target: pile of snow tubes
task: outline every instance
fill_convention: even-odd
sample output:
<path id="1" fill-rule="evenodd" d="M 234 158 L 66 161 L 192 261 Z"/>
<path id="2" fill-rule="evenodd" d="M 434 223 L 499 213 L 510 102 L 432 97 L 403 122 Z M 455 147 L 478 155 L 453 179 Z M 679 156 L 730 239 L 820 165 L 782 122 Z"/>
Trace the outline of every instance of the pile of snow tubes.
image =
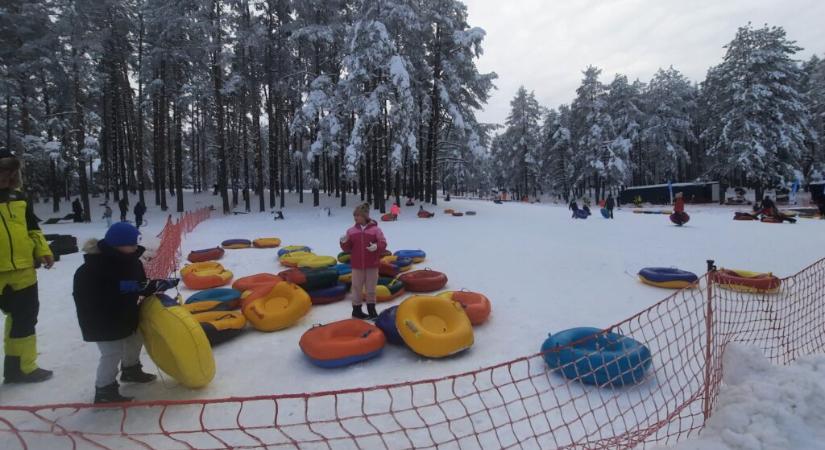
<path id="1" fill-rule="evenodd" d="M 459 353 L 471 347 L 474 341 L 472 324 L 459 303 L 435 296 L 413 296 L 404 300 L 398 307 L 395 313 L 396 317 L 395 321 L 397 330 L 404 342 L 411 350 L 420 355 L 431 358 L 442 358 Z"/>
<path id="2" fill-rule="evenodd" d="M 487 321 L 491 312 L 491 302 L 486 296 L 480 293 L 468 291 L 448 291 L 437 295 L 441 297 L 459 303 L 463 308 L 472 325 L 475 326 L 480 325 Z"/>
<path id="3" fill-rule="evenodd" d="M 293 325 L 308 313 L 312 305 L 309 295 L 296 284 L 285 281 L 272 286 L 263 286 L 244 292 L 241 299 L 241 308 L 244 315 L 252 326 L 259 331 L 271 332 L 287 328 Z"/>
<path id="4" fill-rule="evenodd" d="M 164 295 L 153 295 L 141 301 L 139 328 L 143 337 L 145 348 L 150 357 L 157 366 L 183 386 L 191 388 L 201 388 L 210 383 L 215 374 L 215 362 L 210 343 L 203 329 L 194 317 L 174 300 Z"/>
<path id="5" fill-rule="evenodd" d="M 380 277 L 376 287 L 376 302 L 386 302 L 394 300 L 405 293 L 404 283 L 398 279 L 386 277 Z M 361 294 L 365 300 L 366 294 L 365 292 Z"/>
<path id="6" fill-rule="evenodd" d="M 196 313 L 192 315 L 198 322 L 203 330 L 211 346 L 215 346 L 233 339 L 241 334 L 246 324 L 247 320 L 241 311 L 212 311 L 208 312 Z"/>
<path id="7" fill-rule="evenodd" d="M 352 282 L 352 269 L 350 264 L 340 263 L 335 266 L 336 271 L 338 274 L 338 281 L 343 283 L 347 283 L 347 284 Z"/>
<path id="8" fill-rule="evenodd" d="M 401 258 L 406 258 L 412 260 L 413 263 L 419 263 L 423 262 L 426 258 L 426 254 L 423 250 L 417 249 L 419 250 L 399 250 L 394 252 L 394 256 Z"/>
<path id="9" fill-rule="evenodd" d="M 187 260 L 192 263 L 200 262 L 213 261 L 221 259 L 225 253 L 224 249 L 220 247 L 206 249 L 198 250 L 194 250 L 189 253 Z"/>
<path id="10" fill-rule="evenodd" d="M 350 263 L 351 259 L 350 253 L 344 252 L 340 252 L 337 257 L 338 262 L 343 263 Z"/>
<path id="11" fill-rule="evenodd" d="M 774 293 L 778 291 L 781 285 L 781 280 L 771 273 L 764 273 L 741 270 L 725 269 L 723 268 L 713 272 L 711 276 L 713 281 L 719 284 L 721 288 L 740 292 L 751 293 Z"/>
<path id="12" fill-rule="evenodd" d="M 290 246 L 286 246 L 278 250 L 277 255 L 279 258 L 289 253 L 296 252 L 311 252 L 311 248 L 306 246 L 296 245 L 292 245 Z"/>
<path id="13" fill-rule="evenodd" d="M 280 246 L 281 242 L 280 238 L 271 237 L 269 238 L 260 238 L 253 240 L 252 244 L 256 248 L 276 248 Z"/>
<path id="14" fill-rule="evenodd" d="M 403 273 L 398 277 L 404 284 L 407 291 L 416 293 L 425 292 L 433 292 L 441 289 L 446 285 L 448 278 L 444 273 L 428 269 L 424 269 Z"/>
<path id="15" fill-rule="evenodd" d="M 252 242 L 247 239 L 229 239 L 223 241 L 221 245 L 224 249 L 240 249 L 249 248 L 252 246 Z"/>
<path id="16" fill-rule="evenodd" d="M 276 275 L 268 273 L 261 273 L 244 277 L 238 279 L 232 284 L 232 288 L 242 292 L 262 286 L 272 286 L 284 280 Z"/>
<path id="17" fill-rule="evenodd" d="M 375 322 L 376 326 L 381 329 L 389 343 L 395 345 L 404 345 L 404 341 L 400 334 L 396 325 L 396 320 L 398 307 L 397 305 L 383 310 L 379 315 Z"/>
<path id="18" fill-rule="evenodd" d="M 322 305 L 337 302 L 343 300 L 347 295 L 349 288 L 347 284 L 339 282 L 331 287 L 322 288 L 313 290 L 307 292 L 313 305 Z"/>
<path id="19" fill-rule="evenodd" d="M 670 217 L 671 222 L 678 226 L 681 226 L 689 222 L 690 217 L 687 213 L 683 212 L 674 212 Z"/>
<path id="20" fill-rule="evenodd" d="M 209 261 L 189 264 L 183 267 L 180 271 L 181 276 L 184 283 L 189 289 L 200 290 L 215 288 L 228 284 L 233 278 L 232 272 L 225 269 L 220 263 Z"/>
<path id="21" fill-rule="evenodd" d="M 695 286 L 698 280 L 697 275 L 691 272 L 682 270 L 676 268 L 658 267 L 650 267 L 641 269 L 638 273 L 639 279 L 644 283 L 653 286 L 670 289 L 682 289 Z"/>
<path id="22" fill-rule="evenodd" d="M 581 327 L 566 330 L 549 336 L 544 342 L 541 348 L 545 362 L 551 369 L 559 371 L 565 378 L 589 385 L 604 387 L 619 387 L 637 384 L 645 379 L 645 375 L 652 362 L 650 350 L 643 344 L 629 337 L 595 328 Z"/>
<path id="23" fill-rule="evenodd" d="M 379 275 L 387 277 L 395 277 L 402 273 L 410 270 L 413 262 L 410 258 L 403 258 L 391 255 L 389 256 L 385 256 L 381 258 L 379 266 Z"/>
<path id="24" fill-rule="evenodd" d="M 291 269 L 280 272 L 277 277 L 295 284 L 307 291 L 310 291 L 327 288 L 334 286 L 339 282 L 339 276 L 338 271 L 334 268 L 323 268 L 317 269 L 300 268 L 296 269 Z"/>
<path id="25" fill-rule="evenodd" d="M 285 254 L 279 257 L 279 262 L 283 265 L 287 267 L 298 267 L 301 261 L 305 259 L 317 256 L 313 253 L 305 251 L 294 251 Z"/>
<path id="26" fill-rule="evenodd" d="M 358 319 L 348 319 L 314 327 L 304 333 L 299 342 L 300 348 L 309 361 L 320 367 L 327 368 L 335 368 L 347 366 L 379 356 L 385 345 L 385 337 L 382 331 L 374 325 Z"/>
<path id="27" fill-rule="evenodd" d="M 298 267 L 305 268 L 323 268 L 332 267 L 336 265 L 337 261 L 335 257 L 329 256 L 325 256 L 313 255 L 298 259 Z"/>

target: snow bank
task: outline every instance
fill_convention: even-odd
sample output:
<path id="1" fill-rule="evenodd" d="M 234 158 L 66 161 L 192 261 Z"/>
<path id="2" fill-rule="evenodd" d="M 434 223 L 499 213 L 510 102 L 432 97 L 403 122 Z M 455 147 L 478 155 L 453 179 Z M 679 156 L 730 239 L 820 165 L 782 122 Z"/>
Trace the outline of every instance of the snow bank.
<path id="1" fill-rule="evenodd" d="M 732 344 L 725 350 L 723 384 L 716 407 L 705 428 L 697 439 L 682 442 L 673 448 L 681 450 L 758 450 L 825 449 L 825 355 L 803 357 L 789 366 L 774 366 L 755 348 Z"/>

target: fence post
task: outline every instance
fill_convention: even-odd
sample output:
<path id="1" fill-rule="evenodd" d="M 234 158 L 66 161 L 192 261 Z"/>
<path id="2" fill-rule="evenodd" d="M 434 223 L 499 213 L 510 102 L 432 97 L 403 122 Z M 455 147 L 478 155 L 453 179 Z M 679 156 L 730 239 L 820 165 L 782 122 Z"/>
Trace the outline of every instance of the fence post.
<path id="1" fill-rule="evenodd" d="M 713 295 L 713 275 L 716 270 L 713 260 L 707 260 L 708 273 L 707 274 L 707 290 L 705 320 L 706 328 L 705 370 L 704 379 L 703 415 L 705 423 L 710 416 L 712 403 L 711 398 L 712 369 L 713 321 L 713 307 L 712 303 Z"/>

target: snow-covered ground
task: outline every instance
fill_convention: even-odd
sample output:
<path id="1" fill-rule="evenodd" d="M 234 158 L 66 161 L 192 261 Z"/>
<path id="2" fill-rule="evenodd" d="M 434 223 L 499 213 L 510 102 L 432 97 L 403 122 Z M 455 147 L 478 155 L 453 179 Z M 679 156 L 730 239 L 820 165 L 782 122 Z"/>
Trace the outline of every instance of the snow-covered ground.
<path id="1" fill-rule="evenodd" d="M 825 449 L 825 356 L 817 355 L 800 358 L 789 366 L 774 366 L 755 348 L 732 344 L 725 349 L 723 384 L 713 416 L 709 420 L 698 438 L 684 441 L 673 447 L 678 450 L 754 450 Z"/>
<path id="2" fill-rule="evenodd" d="M 298 339 L 311 325 L 346 318 L 350 312 L 348 301 L 316 307 L 294 327 L 280 332 L 262 333 L 249 329 L 240 337 L 215 349 L 217 376 L 208 387 L 196 391 L 182 388 L 169 378 L 146 386 L 125 386 L 122 391 L 141 400 L 203 398 L 303 392 L 366 386 L 440 376 L 476 369 L 508 359 L 537 352 L 547 333 L 575 326 L 603 327 L 616 323 L 666 296 L 669 292 L 640 284 L 634 274 L 644 266 L 674 266 L 702 274 L 709 258 L 723 266 L 773 272 L 781 276 L 791 275 L 825 255 L 825 221 L 801 219 L 795 226 L 731 221 L 735 207 L 687 206 L 692 219 L 685 227 L 674 227 L 665 215 L 632 214 L 630 209 L 617 210 L 615 221 L 594 216 L 587 220 L 571 220 L 569 212 L 559 205 L 507 203 L 500 205 L 482 201 L 453 199 L 450 203 L 440 202 L 436 217 L 427 221 L 415 217 L 416 208 L 404 208 L 399 221 L 381 224 L 392 250 L 422 248 L 429 256 L 421 266 L 443 271 L 450 277 L 447 289 L 469 289 L 485 293 L 493 303 L 492 320 L 476 329 L 474 348 L 456 357 L 442 360 L 426 360 L 403 348 L 388 347 L 380 358 L 337 371 L 313 367 L 298 349 Z M 55 370 L 54 380 L 33 386 L 0 385 L 0 402 L 7 405 L 91 401 L 98 354 L 95 345 L 82 342 L 71 296 L 73 273 L 83 260 L 80 254 L 65 256 L 52 271 L 39 270 L 41 307 L 38 334 L 41 366 Z M 310 245 L 317 254 L 337 255 L 338 238 L 351 223 L 351 209 L 356 197 L 349 198 L 350 207 L 341 209 L 336 198 L 321 197 L 333 214 L 329 217 L 290 196 L 283 221 L 274 222 L 270 213 L 225 216 L 215 214 L 184 239 L 183 252 L 217 245 L 226 238 L 280 237 L 285 245 Z M 274 249 L 229 250 L 221 262 L 238 276 L 281 271 Z M 106 227 L 96 210 L 93 224 L 44 225 L 46 233 L 70 233 L 82 240 L 103 235 Z M 146 236 L 155 235 L 162 227 L 165 215 L 150 204 Z M 218 203 L 217 196 L 187 194 L 187 209 Z M 441 213 L 443 208 L 478 211 L 478 216 L 453 217 Z M 39 217 L 52 217 L 50 205 L 38 204 Z M 157 371 L 145 354 L 143 360 L 149 371 Z"/>

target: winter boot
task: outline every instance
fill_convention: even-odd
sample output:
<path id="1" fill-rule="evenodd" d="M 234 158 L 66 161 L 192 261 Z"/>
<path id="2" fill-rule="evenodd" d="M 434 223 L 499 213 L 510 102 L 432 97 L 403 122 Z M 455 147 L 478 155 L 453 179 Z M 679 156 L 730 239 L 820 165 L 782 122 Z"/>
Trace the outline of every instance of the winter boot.
<path id="1" fill-rule="evenodd" d="M 133 366 L 127 367 L 121 366 L 121 374 L 120 379 L 122 382 L 143 383 L 148 383 L 156 380 L 157 376 L 153 374 L 142 372 L 142 365 L 139 363 Z"/>
<path id="2" fill-rule="evenodd" d="M 95 388 L 95 395 L 94 402 L 95 404 L 116 403 L 121 403 L 133 401 L 133 397 L 124 396 L 119 393 L 119 385 L 116 381 L 106 386 Z"/>
<path id="3" fill-rule="evenodd" d="M 367 312 L 367 317 L 369 320 L 373 320 L 377 319 L 378 315 L 376 309 L 376 305 L 373 303 L 369 303 L 367 304 L 367 308 L 368 314 Z"/>
<path id="4" fill-rule="evenodd" d="M 35 383 L 45 381 L 52 378 L 54 372 L 37 367 L 33 370 L 25 374 L 21 369 L 20 358 L 19 356 L 5 356 L 4 361 L 4 383 L 10 384 L 13 383 Z"/>
<path id="5" fill-rule="evenodd" d="M 361 320 L 365 319 L 369 316 L 363 312 L 362 307 L 361 305 L 353 305 L 352 310 L 352 318 L 363 319 Z"/>

